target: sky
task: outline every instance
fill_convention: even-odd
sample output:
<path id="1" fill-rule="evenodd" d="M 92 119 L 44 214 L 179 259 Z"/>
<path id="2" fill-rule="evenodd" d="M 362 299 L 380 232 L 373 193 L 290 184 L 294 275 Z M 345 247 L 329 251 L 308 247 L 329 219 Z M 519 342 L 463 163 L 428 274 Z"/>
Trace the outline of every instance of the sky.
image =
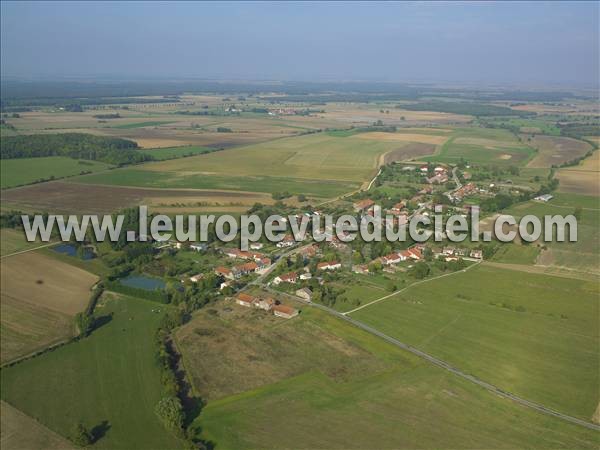
<path id="1" fill-rule="evenodd" d="M 524 84 L 565 84 L 595 86 L 599 84 L 599 2 L 488 2 L 344 3 L 236 2 L 182 3 L 142 2 L 17 2 L 3 0 L 1 4 L 1 77 L 92 77 L 115 76 L 129 78 L 200 78 L 294 80 L 361 80 Z"/>

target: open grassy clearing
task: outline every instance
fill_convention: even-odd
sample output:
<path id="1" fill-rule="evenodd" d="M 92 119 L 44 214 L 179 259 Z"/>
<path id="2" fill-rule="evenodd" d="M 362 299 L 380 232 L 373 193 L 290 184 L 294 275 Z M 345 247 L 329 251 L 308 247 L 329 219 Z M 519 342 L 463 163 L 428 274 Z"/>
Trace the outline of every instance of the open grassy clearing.
<path id="1" fill-rule="evenodd" d="M 411 111 L 395 108 L 396 103 L 385 106 L 381 105 L 361 103 L 329 103 L 323 107 L 325 110 L 324 118 L 348 125 L 361 126 L 365 126 L 369 125 L 381 119 L 386 125 L 394 125 L 403 127 L 444 125 L 460 123 L 467 123 L 472 120 L 471 116 L 427 111 Z M 380 112 L 383 108 L 384 112 Z"/>
<path id="2" fill-rule="evenodd" d="M 255 194 L 287 191 L 293 195 L 302 194 L 319 199 L 333 197 L 359 189 L 360 183 L 351 182 L 299 179 L 293 179 L 281 177 L 263 176 L 250 176 L 246 177 L 213 175 L 209 176 L 200 174 L 194 175 L 181 175 L 176 172 L 153 172 L 135 169 L 120 169 L 100 174 L 101 176 L 90 176 L 80 177 L 75 180 L 79 183 L 91 183 L 95 185 L 111 185 L 136 187 L 169 188 L 210 190 L 225 190 L 251 192 Z"/>
<path id="3" fill-rule="evenodd" d="M 1 309 L 0 330 L 2 340 L 1 357 L 3 363 L 35 351 L 72 336 L 74 332 L 73 316 L 87 306 L 90 295 L 90 288 L 98 279 L 95 275 L 56 260 L 37 251 L 8 257 L 2 260 L 1 269 L 0 305 Z"/>
<path id="4" fill-rule="evenodd" d="M 118 125 L 112 126 L 112 128 L 121 129 L 125 129 L 140 128 L 156 126 L 165 125 L 170 124 L 175 122 L 173 121 L 145 121 L 143 122 L 138 122 Z"/>
<path id="5" fill-rule="evenodd" d="M 547 246 L 542 252 L 537 262 L 540 265 L 579 271 L 585 273 L 600 275 L 600 209 L 586 209 L 581 211 L 581 217 L 578 221 L 578 242 L 559 242 L 539 243 Z M 584 197 L 580 206 L 577 195 L 571 195 L 569 206 L 556 205 L 552 202 L 546 203 L 531 201 L 512 206 L 504 213 L 513 215 L 517 220 L 528 214 L 534 215 L 541 219 L 547 215 L 566 215 L 573 214 L 578 206 L 584 207 L 589 204 L 589 199 Z"/>
<path id="6" fill-rule="evenodd" d="M 9 206 L 14 209 L 23 209 L 29 211 L 47 211 L 55 213 L 72 213 L 76 214 L 91 213 L 110 213 L 123 208 L 136 206 L 142 204 L 148 205 L 151 211 L 159 210 L 170 205 L 188 205 L 196 210 L 203 210 L 200 205 L 250 206 L 257 202 L 268 204 L 273 202 L 270 195 L 251 192 L 237 192 L 210 190 L 176 189 L 159 189 L 98 185 L 78 183 L 53 182 L 4 191 L 0 195 L 3 206 Z M 109 179 L 108 174 L 118 173 L 140 175 L 139 180 L 153 181 L 149 173 L 144 171 L 130 172 L 128 168 L 121 171 L 114 170 L 107 173 L 106 180 L 124 183 L 128 180 L 126 175 L 123 180 L 119 175 Z M 88 181 L 84 176 L 77 181 Z"/>
<path id="7" fill-rule="evenodd" d="M 231 390 L 239 380 L 251 380 L 262 387 L 209 401 L 194 425 L 202 429 L 202 436 L 223 449 L 258 448 L 297 448 L 325 448 L 337 449 L 356 448 L 510 448 L 595 447 L 596 433 L 524 409 L 509 401 L 498 398 L 481 389 L 388 344 L 380 339 L 313 308 L 304 308 L 299 317 L 278 323 L 264 313 L 262 319 L 257 317 L 260 313 L 235 305 L 215 307 L 219 312 L 201 311 L 186 327 L 184 353 L 187 370 L 194 375 L 198 389 L 216 393 Z M 323 351 L 328 356 L 318 357 Z"/>
<path id="8" fill-rule="evenodd" d="M 169 147 L 149 149 L 139 150 L 140 152 L 150 156 L 157 160 L 163 160 L 190 156 L 205 153 L 212 150 L 206 147 L 194 146 L 181 146 L 179 147 Z"/>
<path id="9" fill-rule="evenodd" d="M 406 142 L 367 140 L 355 136 L 336 137 L 323 133 L 278 140 L 265 143 L 182 159 L 146 164 L 133 168 L 128 168 L 104 173 L 97 176 L 77 178 L 82 182 L 101 184 L 113 184 L 150 187 L 159 187 L 243 190 L 269 193 L 287 191 L 293 194 L 305 194 L 316 197 L 329 198 L 357 189 L 360 184 L 371 178 L 385 153 L 392 152 L 395 159 L 404 159 L 422 155 L 424 150 Z"/>
<path id="10" fill-rule="evenodd" d="M 527 144 L 535 148 L 539 151 L 532 160 L 527 164 L 527 167 L 537 168 L 550 167 L 554 165 L 559 165 L 580 157 L 584 155 L 592 148 L 589 143 L 570 138 L 564 137 L 542 136 L 536 134 Z"/>
<path id="11" fill-rule="evenodd" d="M 471 373 L 508 391 L 564 412 L 589 420 L 597 406 L 599 398 L 598 348 L 599 326 L 597 319 L 599 311 L 597 283 L 500 269 L 496 267 L 480 266 L 466 273 L 416 286 L 399 295 L 356 312 L 352 316 L 388 334 L 446 361 L 467 373 Z"/>
<path id="12" fill-rule="evenodd" d="M 110 317 L 107 323 L 94 331 L 90 337 L 70 344 L 2 371 L 2 399 L 11 404 L 62 436 L 68 436 L 74 424 L 81 421 L 91 428 L 107 423 L 107 431 L 93 447 L 117 449 L 146 448 L 178 448 L 182 446 L 162 425 L 153 410 L 161 397 L 160 369 L 155 361 L 154 333 L 166 308 L 162 305 L 157 309 L 157 304 L 139 299 L 113 295 L 109 293 L 104 295 L 97 312 L 98 316 Z"/>
<path id="13" fill-rule="evenodd" d="M 32 450 L 36 449 L 53 450 L 71 450 L 76 448 L 70 441 L 53 432 L 36 421 L 10 405 L 4 402 L 0 402 L 0 444 L 4 450 Z"/>
<path id="14" fill-rule="evenodd" d="M 500 248 L 492 257 L 492 261 L 515 264 L 525 264 L 534 265 L 541 250 L 536 244 L 524 245 L 513 243 L 507 243 Z"/>
<path id="15" fill-rule="evenodd" d="M 404 133 L 374 132 L 368 132 L 366 133 L 361 133 L 356 135 L 356 137 L 362 139 L 389 142 L 412 142 L 437 145 L 443 144 L 449 137 L 442 135 L 425 134 L 402 132 Z"/>
<path id="16" fill-rule="evenodd" d="M 0 256 L 9 255 L 18 252 L 31 249 L 46 244 L 37 239 L 35 242 L 27 242 L 24 232 L 2 227 L 0 230 Z"/>
<path id="17" fill-rule="evenodd" d="M 0 165 L 1 169 L 1 189 L 28 184 L 41 180 L 47 180 L 51 178 L 62 178 L 80 174 L 83 172 L 95 172 L 107 169 L 111 167 L 103 162 L 78 160 L 66 157 L 55 157 L 26 158 L 20 159 L 3 159 Z"/>
<path id="18" fill-rule="evenodd" d="M 440 148 L 439 153 L 423 160 L 451 163 L 456 163 L 462 159 L 474 164 L 517 165 L 524 165 L 534 153 L 534 150 L 518 140 L 513 134 L 506 130 L 483 128 L 457 128 L 452 135 Z"/>

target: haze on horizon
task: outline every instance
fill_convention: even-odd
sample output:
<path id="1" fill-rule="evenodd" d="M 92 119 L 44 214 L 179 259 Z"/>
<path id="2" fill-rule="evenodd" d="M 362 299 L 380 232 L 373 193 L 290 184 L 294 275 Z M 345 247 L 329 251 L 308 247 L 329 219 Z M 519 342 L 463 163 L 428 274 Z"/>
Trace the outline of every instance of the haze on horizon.
<path id="1" fill-rule="evenodd" d="M 89 77 L 116 76 L 135 78 L 209 78 L 240 79 L 405 81 L 525 84 L 566 84 L 597 87 L 599 80 L 599 2 L 487 3 L 196 3 L 23 2 L 1 1 L 1 77 L 33 78 L 74 76 Z"/>

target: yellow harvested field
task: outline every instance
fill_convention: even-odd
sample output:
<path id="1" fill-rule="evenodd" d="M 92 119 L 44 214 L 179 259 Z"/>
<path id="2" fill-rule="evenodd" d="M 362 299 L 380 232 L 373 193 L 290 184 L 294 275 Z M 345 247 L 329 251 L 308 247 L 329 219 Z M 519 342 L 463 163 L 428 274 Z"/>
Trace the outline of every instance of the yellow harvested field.
<path id="1" fill-rule="evenodd" d="M 97 281 L 99 277 L 35 251 L 4 257 L 0 268 L 1 278 L 0 303 L 1 362 L 5 363 L 43 349 L 71 337 L 75 330 L 73 318 L 75 314 L 83 310 L 88 304 L 91 286 Z"/>
<path id="2" fill-rule="evenodd" d="M 89 299 L 91 286 L 98 281 L 98 277 L 88 272 L 57 260 L 49 256 L 33 251 L 3 258 L 1 268 L 1 286 L 0 291 L 2 295 L 31 305 L 35 305 L 69 315 L 74 315 L 85 308 Z"/>
<path id="3" fill-rule="evenodd" d="M 374 132 L 368 132 L 366 133 L 361 133 L 352 137 L 355 138 L 380 141 L 395 142 L 412 142 L 439 145 L 443 144 L 449 138 L 445 136 L 428 135 L 426 134 L 402 133 Z"/>
<path id="4" fill-rule="evenodd" d="M 527 167 L 534 168 L 545 168 L 559 165 L 583 156 L 592 148 L 589 143 L 572 138 L 564 137 L 546 136 L 538 135 L 533 137 L 529 143 L 529 145 L 537 149 L 538 151 L 534 158 L 527 164 Z"/>
<path id="5" fill-rule="evenodd" d="M 0 447 L 4 450 L 34 450 L 38 449 L 51 450 L 69 450 L 77 448 L 72 443 L 44 426 L 31 417 L 25 414 L 2 400 L 0 404 Z"/>
<path id="6" fill-rule="evenodd" d="M 560 169 L 556 172 L 556 177 L 559 181 L 558 192 L 571 193 L 600 196 L 600 150 L 595 150 L 592 155 L 584 160 L 577 166 Z"/>

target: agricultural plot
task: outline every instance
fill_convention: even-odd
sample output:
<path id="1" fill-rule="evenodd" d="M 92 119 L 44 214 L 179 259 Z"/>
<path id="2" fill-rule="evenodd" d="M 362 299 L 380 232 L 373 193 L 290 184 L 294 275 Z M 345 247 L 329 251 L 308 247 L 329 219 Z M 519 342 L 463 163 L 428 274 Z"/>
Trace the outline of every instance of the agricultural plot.
<path id="1" fill-rule="evenodd" d="M 142 204 L 148 205 L 151 211 L 162 210 L 166 208 L 185 205 L 188 210 L 203 211 L 210 206 L 237 207 L 247 208 L 257 202 L 268 204 L 273 202 L 271 195 L 249 192 L 234 192 L 210 190 L 175 189 L 155 189 L 76 183 L 54 182 L 4 191 L 0 195 L 3 206 L 29 211 L 50 211 L 54 213 L 73 213 L 77 214 L 90 213 L 110 213 L 123 208 L 136 206 Z M 145 171 L 125 169 L 118 171 L 114 170 L 107 173 L 102 180 L 125 184 L 139 180 L 139 184 L 153 181 L 151 174 Z M 95 181 L 82 176 L 78 181 Z M 111 178 L 112 173 L 118 174 Z"/>
<path id="2" fill-rule="evenodd" d="M 181 146 L 179 147 L 170 147 L 150 149 L 138 150 L 142 153 L 152 157 L 157 160 L 163 160 L 191 156 L 204 153 L 212 150 L 206 147 L 192 146 Z"/>
<path id="3" fill-rule="evenodd" d="M 36 421 L 5 402 L 0 402 L 0 442 L 3 449 L 8 450 L 43 449 L 48 450 L 74 450 L 76 447 L 68 440 L 53 432 Z"/>
<path id="4" fill-rule="evenodd" d="M 424 160 L 451 163 L 457 163 L 462 159 L 474 164 L 487 165 L 509 165 L 522 166 L 532 157 L 535 151 L 523 142 L 519 142 L 513 134 L 505 130 L 478 128 L 459 128 L 453 134 L 441 147 L 439 153 L 433 156 L 424 158 Z"/>
<path id="5" fill-rule="evenodd" d="M 462 370 L 494 384 L 505 390 L 538 402 L 560 411 L 590 420 L 598 404 L 599 396 L 598 352 L 599 326 L 597 319 L 599 311 L 598 283 L 502 269 L 495 267 L 480 266 L 468 272 L 418 285 L 396 296 L 353 313 L 352 317 L 450 363 Z"/>
<path id="6" fill-rule="evenodd" d="M 393 152 L 395 158 L 404 158 L 402 150 L 407 145 L 406 159 L 421 154 L 423 149 L 414 147 L 407 142 L 385 141 L 364 139 L 357 136 L 337 137 L 323 133 L 277 140 L 265 143 L 176 160 L 145 164 L 136 168 L 116 170 L 96 176 L 80 177 L 78 181 L 90 183 L 161 187 L 238 190 L 270 193 L 287 191 L 293 194 L 304 194 L 321 198 L 330 198 L 357 189 L 360 184 L 367 181 L 375 172 L 385 153 Z"/>
<path id="7" fill-rule="evenodd" d="M 386 343 L 380 339 L 313 308 L 305 307 L 299 317 L 286 321 L 272 322 L 264 313 L 241 310 L 242 306 L 230 305 L 212 313 L 202 310 L 184 329 L 184 358 L 198 388 L 209 391 L 209 401 L 194 425 L 203 437 L 223 449 L 252 448 L 294 448 L 302 441 L 302 447 L 339 449 L 350 448 L 509 448 L 593 447 L 597 444 L 594 432 L 531 412 L 489 393 Z M 262 386 L 217 399 L 239 382 Z"/>
<path id="8" fill-rule="evenodd" d="M 109 293 L 104 295 L 96 314 L 107 319 L 107 323 L 94 331 L 89 337 L 2 370 L 2 399 L 62 436 L 68 436 L 75 424 L 82 421 L 87 427 L 103 429 L 103 435 L 93 447 L 117 449 L 146 448 L 179 448 L 183 445 L 165 429 L 154 412 L 155 406 L 161 397 L 160 370 L 155 359 L 154 333 L 164 313 L 164 306 L 157 310 L 156 303 L 134 298 L 115 296 Z"/>
<path id="9" fill-rule="evenodd" d="M 565 163 L 585 155 L 592 148 L 589 143 L 571 138 L 563 137 L 542 136 L 536 135 L 527 143 L 538 151 L 534 158 L 527 164 L 527 167 L 536 168 L 540 168 L 558 166 Z"/>
<path id="10" fill-rule="evenodd" d="M 9 255 L 18 252 L 31 249 L 46 244 L 38 240 L 34 242 L 27 242 L 24 232 L 2 227 L 0 230 L 0 256 Z"/>
<path id="11" fill-rule="evenodd" d="M 87 306 L 90 295 L 90 287 L 99 279 L 94 275 L 61 262 L 37 252 L 29 252 L 2 259 L 1 269 L 1 310 L 0 329 L 2 341 L 2 363 L 46 347 L 73 335 L 74 329 L 73 317 Z"/>
<path id="12" fill-rule="evenodd" d="M 560 181 L 558 191 L 564 193 L 578 194 L 583 195 L 600 197 L 600 151 L 597 150 L 589 157 L 585 159 L 576 166 L 559 169 L 556 174 L 556 178 Z"/>
<path id="13" fill-rule="evenodd" d="M 590 208 L 589 196 L 579 200 L 581 196 L 569 195 L 570 205 L 555 205 L 551 202 L 545 203 L 530 201 L 509 208 L 506 212 L 518 218 L 528 214 L 533 214 L 541 219 L 546 215 L 567 215 L 575 213 L 575 209 L 579 206 L 583 207 L 578 222 L 578 242 L 555 242 L 545 243 L 546 249 L 542 251 L 538 261 L 538 265 L 553 267 L 559 269 L 572 270 L 588 274 L 596 275 L 600 274 L 600 263 L 599 259 L 600 249 L 600 209 Z"/>
<path id="14" fill-rule="evenodd" d="M 81 174 L 85 172 L 95 172 L 105 170 L 111 167 L 103 162 L 78 160 L 66 157 L 41 157 L 39 158 L 4 159 L 0 165 L 1 171 L 1 187 L 2 189 L 34 183 L 41 180 L 45 181 L 51 179 L 68 177 Z"/>

